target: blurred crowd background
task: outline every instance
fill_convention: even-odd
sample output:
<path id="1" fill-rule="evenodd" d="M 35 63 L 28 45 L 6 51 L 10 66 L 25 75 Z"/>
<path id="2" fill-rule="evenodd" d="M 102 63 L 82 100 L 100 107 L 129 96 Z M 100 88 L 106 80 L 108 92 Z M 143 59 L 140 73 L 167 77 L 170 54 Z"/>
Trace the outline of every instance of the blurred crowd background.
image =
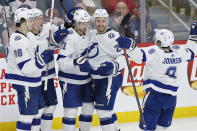
<path id="1" fill-rule="evenodd" d="M 68 4 L 69 2 L 70 7 L 81 7 L 88 11 L 92 15 L 97 8 L 105 8 L 110 15 L 109 20 L 109 28 L 111 28 L 118 31 L 120 23 L 125 14 L 129 12 L 133 15 L 131 17 L 127 25 L 127 33 L 132 37 L 136 39 L 137 43 L 141 43 L 152 42 L 154 33 L 158 29 L 165 28 L 169 29 L 173 32 L 175 36 L 175 40 L 184 40 L 188 39 L 188 31 L 192 23 L 197 21 L 197 0 L 55 0 L 55 8 L 53 11 L 54 15 L 53 20 L 53 24 L 60 25 L 64 23 L 64 17 L 69 7 Z M 35 7 L 40 9 L 44 12 L 45 16 L 45 21 L 48 22 L 50 17 L 51 7 L 51 0 L 0 0 L 0 53 L 4 53 L 5 48 L 9 40 L 9 35 L 15 31 L 15 25 L 13 21 L 14 17 L 14 13 L 19 7 L 35 8 Z"/>

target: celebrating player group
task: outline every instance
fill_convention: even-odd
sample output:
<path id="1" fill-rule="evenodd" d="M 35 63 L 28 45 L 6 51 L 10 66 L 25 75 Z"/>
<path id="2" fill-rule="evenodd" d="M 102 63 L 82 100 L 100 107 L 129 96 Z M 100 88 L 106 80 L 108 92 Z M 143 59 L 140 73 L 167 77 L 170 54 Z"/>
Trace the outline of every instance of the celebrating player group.
<path id="1" fill-rule="evenodd" d="M 134 38 L 122 36 L 118 32 L 108 28 L 109 16 L 105 9 L 96 9 L 92 17 L 86 11 L 78 6 L 69 10 L 65 17 L 65 25 L 57 26 L 51 23 L 45 23 L 42 11 L 36 8 L 32 9 L 20 8 L 15 12 L 14 19 L 16 27 L 16 31 L 11 34 L 6 53 L 7 68 L 6 69 L 6 79 L 13 87 L 16 90 L 18 98 L 18 106 L 20 114 L 16 126 L 16 131 L 48 131 L 52 130 L 52 122 L 55 109 L 58 102 L 53 78 L 58 77 L 62 93 L 63 105 L 63 117 L 62 121 L 63 127 L 63 131 L 75 131 L 76 117 L 80 108 L 81 110 L 79 118 L 80 124 L 79 131 L 90 131 L 93 114 L 95 110 L 99 118 L 102 131 L 122 131 L 117 123 L 117 117 L 113 110 L 117 93 L 122 84 L 122 75 L 121 70 L 127 66 L 124 51 L 128 52 L 128 57 L 138 63 L 146 62 L 143 79 L 143 88 L 146 93 L 142 105 L 142 112 L 139 127 L 140 130 L 149 131 L 156 131 L 167 130 L 171 124 L 172 118 L 176 104 L 176 98 L 178 87 L 178 78 L 177 73 L 178 67 L 181 63 L 193 60 L 196 53 L 197 23 L 191 24 L 190 36 L 186 45 L 172 45 L 174 41 L 174 36 L 172 32 L 166 29 L 159 29 L 155 34 L 154 39 L 155 45 L 144 49 L 138 48 Z M 59 49 L 58 57 L 54 57 L 54 50 Z M 56 61 L 57 67 L 55 65 Z"/>

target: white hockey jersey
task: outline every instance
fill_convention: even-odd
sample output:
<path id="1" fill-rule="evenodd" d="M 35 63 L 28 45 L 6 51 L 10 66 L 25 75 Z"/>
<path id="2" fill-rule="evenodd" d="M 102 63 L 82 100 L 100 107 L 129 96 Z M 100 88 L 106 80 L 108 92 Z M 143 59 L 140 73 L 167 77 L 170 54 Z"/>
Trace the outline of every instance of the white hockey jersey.
<path id="1" fill-rule="evenodd" d="M 40 34 L 36 35 L 36 36 L 32 33 L 28 33 L 28 35 L 27 35 L 30 40 L 37 44 L 37 49 L 39 53 L 42 53 L 43 51 L 48 49 L 49 47 L 47 46 L 51 46 L 49 44 L 48 38 L 49 36 L 49 32 L 50 28 L 52 31 L 50 32 L 53 32 L 57 30 L 59 28 L 55 25 L 51 25 L 50 23 L 47 23 L 43 25 L 43 28 Z M 48 66 L 48 75 L 46 76 L 47 65 L 43 68 L 42 69 L 42 80 L 47 79 L 54 78 L 56 76 L 55 71 L 56 73 L 55 66 L 55 59 L 49 63 Z"/>
<path id="2" fill-rule="evenodd" d="M 7 63 L 6 71 L 6 75 L 5 77 L 8 82 L 14 84 L 29 86 L 34 87 L 41 85 L 41 69 L 38 68 L 35 64 L 35 54 L 36 46 L 37 46 L 34 42 L 29 40 L 25 35 L 17 31 L 11 35 L 9 43 L 7 49 L 7 53 L 6 57 Z"/>
<path id="3" fill-rule="evenodd" d="M 59 71 L 58 74 L 59 80 L 67 82 L 73 84 L 85 84 L 91 81 L 91 79 L 90 75 L 86 72 L 81 72 L 78 65 L 74 65 L 73 62 L 73 60 L 81 56 L 81 53 L 85 51 L 88 47 L 89 43 L 89 35 L 86 35 L 80 36 L 74 29 L 70 28 L 69 30 L 70 34 L 64 39 L 64 43 L 60 50 L 59 49 L 59 54 L 57 60 L 58 67 Z"/>
<path id="4" fill-rule="evenodd" d="M 195 54 L 196 56 L 197 54 L 197 42 L 196 41 L 188 40 L 187 39 L 187 44 L 186 42 L 185 47 L 191 49 Z"/>
<path id="5" fill-rule="evenodd" d="M 156 46 L 152 46 L 145 49 L 140 49 L 137 47 L 132 51 L 128 54 L 136 63 L 146 62 L 145 68 L 144 69 L 143 84 L 143 88 L 147 91 L 151 91 L 163 93 L 168 94 L 170 94 L 174 96 L 177 94 L 178 86 L 178 81 L 177 72 L 179 71 L 181 63 L 193 60 L 194 56 L 194 55 L 193 51 L 188 48 L 182 48 L 184 47 L 179 45 L 175 45 L 171 47 L 171 52 L 167 53 L 162 50 L 158 47 Z"/>
<path id="6" fill-rule="evenodd" d="M 97 70 L 101 63 L 108 61 L 115 60 L 122 54 L 123 54 L 122 50 L 119 48 L 116 40 L 119 36 L 119 33 L 113 30 L 108 29 L 106 33 L 104 34 L 97 34 L 97 32 L 96 30 L 92 30 L 91 35 L 91 37 L 89 49 L 89 62 L 93 70 Z M 96 72 L 91 72 L 91 74 L 92 78 L 96 79 L 100 79 L 108 77 L 106 76 L 101 76 L 96 74 Z"/>

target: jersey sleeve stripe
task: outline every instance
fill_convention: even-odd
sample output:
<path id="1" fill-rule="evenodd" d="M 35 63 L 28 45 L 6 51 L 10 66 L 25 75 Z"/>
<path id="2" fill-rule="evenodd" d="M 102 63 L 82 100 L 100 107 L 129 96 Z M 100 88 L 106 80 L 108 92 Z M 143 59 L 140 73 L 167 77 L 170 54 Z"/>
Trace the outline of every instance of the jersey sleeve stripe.
<path id="1" fill-rule="evenodd" d="M 142 62 L 146 62 L 147 58 L 146 57 L 145 51 L 141 49 L 141 50 L 143 54 Z"/>
<path id="2" fill-rule="evenodd" d="M 187 48 L 186 50 L 189 50 L 191 53 L 191 58 L 186 61 L 190 61 L 194 59 L 195 55 L 193 51 L 191 49 Z"/>

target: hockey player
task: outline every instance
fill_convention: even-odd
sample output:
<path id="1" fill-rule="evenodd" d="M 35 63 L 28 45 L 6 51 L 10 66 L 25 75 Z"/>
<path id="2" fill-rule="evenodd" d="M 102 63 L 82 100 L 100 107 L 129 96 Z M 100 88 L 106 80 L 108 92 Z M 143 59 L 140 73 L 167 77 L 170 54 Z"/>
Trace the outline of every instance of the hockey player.
<path id="1" fill-rule="evenodd" d="M 44 108 L 44 103 L 43 98 L 41 94 L 41 87 L 40 89 L 41 81 L 41 76 L 42 68 L 48 63 L 53 60 L 53 50 L 45 50 L 42 52 L 36 52 L 36 44 L 27 37 L 28 32 L 32 30 L 33 24 L 29 9 L 23 8 L 19 8 L 15 13 L 14 17 L 16 25 L 17 30 L 11 35 L 7 50 L 7 55 L 6 57 L 7 61 L 6 76 L 6 80 L 10 83 L 12 83 L 13 88 L 17 91 L 18 99 L 18 103 L 20 115 L 16 125 L 17 131 L 26 131 L 35 130 L 31 127 L 33 119 L 38 113 L 39 108 Z"/>
<path id="2" fill-rule="evenodd" d="M 136 44 L 129 39 L 125 37 L 121 37 L 117 39 L 120 48 L 125 48 L 128 50 L 128 54 L 136 63 L 146 62 L 146 65 L 144 71 L 143 83 L 143 87 L 146 92 L 143 103 L 143 114 L 148 131 L 153 131 L 157 129 L 158 131 L 162 130 L 166 130 L 171 124 L 174 111 L 176 104 L 176 98 L 178 87 L 178 78 L 177 73 L 179 69 L 178 67 L 182 62 L 186 62 L 191 60 L 194 58 L 194 54 L 192 50 L 188 48 L 184 48 L 178 45 L 171 45 L 174 41 L 174 36 L 172 32 L 166 29 L 162 29 L 157 31 L 154 37 L 155 46 L 152 46 L 146 49 L 148 50 L 138 48 L 133 45 Z M 143 128 L 141 121 L 139 125 L 142 130 Z"/>
<path id="3" fill-rule="evenodd" d="M 90 18 L 89 14 L 84 10 L 83 9 L 79 9 L 72 12 L 73 14 L 73 18 L 74 26 L 68 30 L 70 33 L 64 41 L 65 42 L 61 49 L 60 49 L 57 62 L 59 66 L 59 72 L 58 76 L 60 81 L 60 85 L 62 89 L 63 95 L 63 104 L 64 108 L 63 127 L 64 131 L 74 131 L 75 129 L 76 118 L 78 111 L 78 107 L 82 106 L 82 114 L 79 119 L 80 119 L 80 127 L 81 131 L 88 131 L 91 125 L 92 118 L 92 114 L 94 109 L 93 107 L 92 92 L 92 85 L 91 78 L 89 74 L 90 67 L 88 61 L 87 63 L 86 53 L 82 54 L 86 48 L 88 48 L 89 41 L 89 37 L 86 33 L 89 26 Z"/>
<path id="4" fill-rule="evenodd" d="M 40 115 L 41 117 L 41 129 L 43 131 L 48 131 L 51 129 L 52 125 L 53 116 L 57 102 L 57 98 L 54 81 L 55 80 L 52 79 L 56 77 L 55 72 L 55 62 L 54 60 L 49 63 L 48 64 L 48 73 L 46 77 L 46 65 L 43 69 L 42 74 L 42 79 L 41 92 L 43 96 L 46 107 L 45 107 L 43 112 L 41 116 L 41 114 L 38 114 L 36 119 L 34 119 L 33 123 L 31 124 L 38 128 L 39 130 L 40 124 Z M 54 46 L 54 44 L 57 48 L 59 46 L 61 41 L 67 36 L 68 32 L 66 29 L 62 29 L 62 31 L 60 27 L 58 30 L 58 27 L 49 23 L 44 24 L 43 12 L 39 9 L 35 8 L 33 9 L 31 9 L 31 11 L 33 18 L 33 26 L 32 33 L 34 34 L 28 34 L 30 39 L 33 41 L 35 41 L 37 43 L 39 52 L 41 52 L 49 48 L 48 46 Z M 51 27 L 51 32 L 55 32 L 52 38 L 53 38 L 53 42 L 52 40 L 50 44 L 48 40 L 49 38 L 49 31 Z M 48 83 L 46 88 L 45 86 L 45 79 Z"/>
<path id="5" fill-rule="evenodd" d="M 94 25 L 96 29 L 92 31 L 91 36 L 90 44 L 89 48 L 88 53 L 89 62 L 91 67 L 91 76 L 92 76 L 95 87 L 95 91 L 94 95 L 95 101 L 95 108 L 98 115 L 100 119 L 100 123 L 103 131 L 115 131 L 120 130 L 115 128 L 115 122 L 116 116 L 113 112 L 114 105 L 116 97 L 117 92 L 119 88 L 122 84 L 122 75 L 120 71 L 119 73 L 119 65 L 116 60 L 120 57 L 123 52 L 120 50 L 118 48 L 116 40 L 119 36 L 119 33 L 115 31 L 108 28 L 108 16 L 109 16 L 106 10 L 104 9 L 97 9 L 94 14 L 93 17 L 94 21 Z"/>

